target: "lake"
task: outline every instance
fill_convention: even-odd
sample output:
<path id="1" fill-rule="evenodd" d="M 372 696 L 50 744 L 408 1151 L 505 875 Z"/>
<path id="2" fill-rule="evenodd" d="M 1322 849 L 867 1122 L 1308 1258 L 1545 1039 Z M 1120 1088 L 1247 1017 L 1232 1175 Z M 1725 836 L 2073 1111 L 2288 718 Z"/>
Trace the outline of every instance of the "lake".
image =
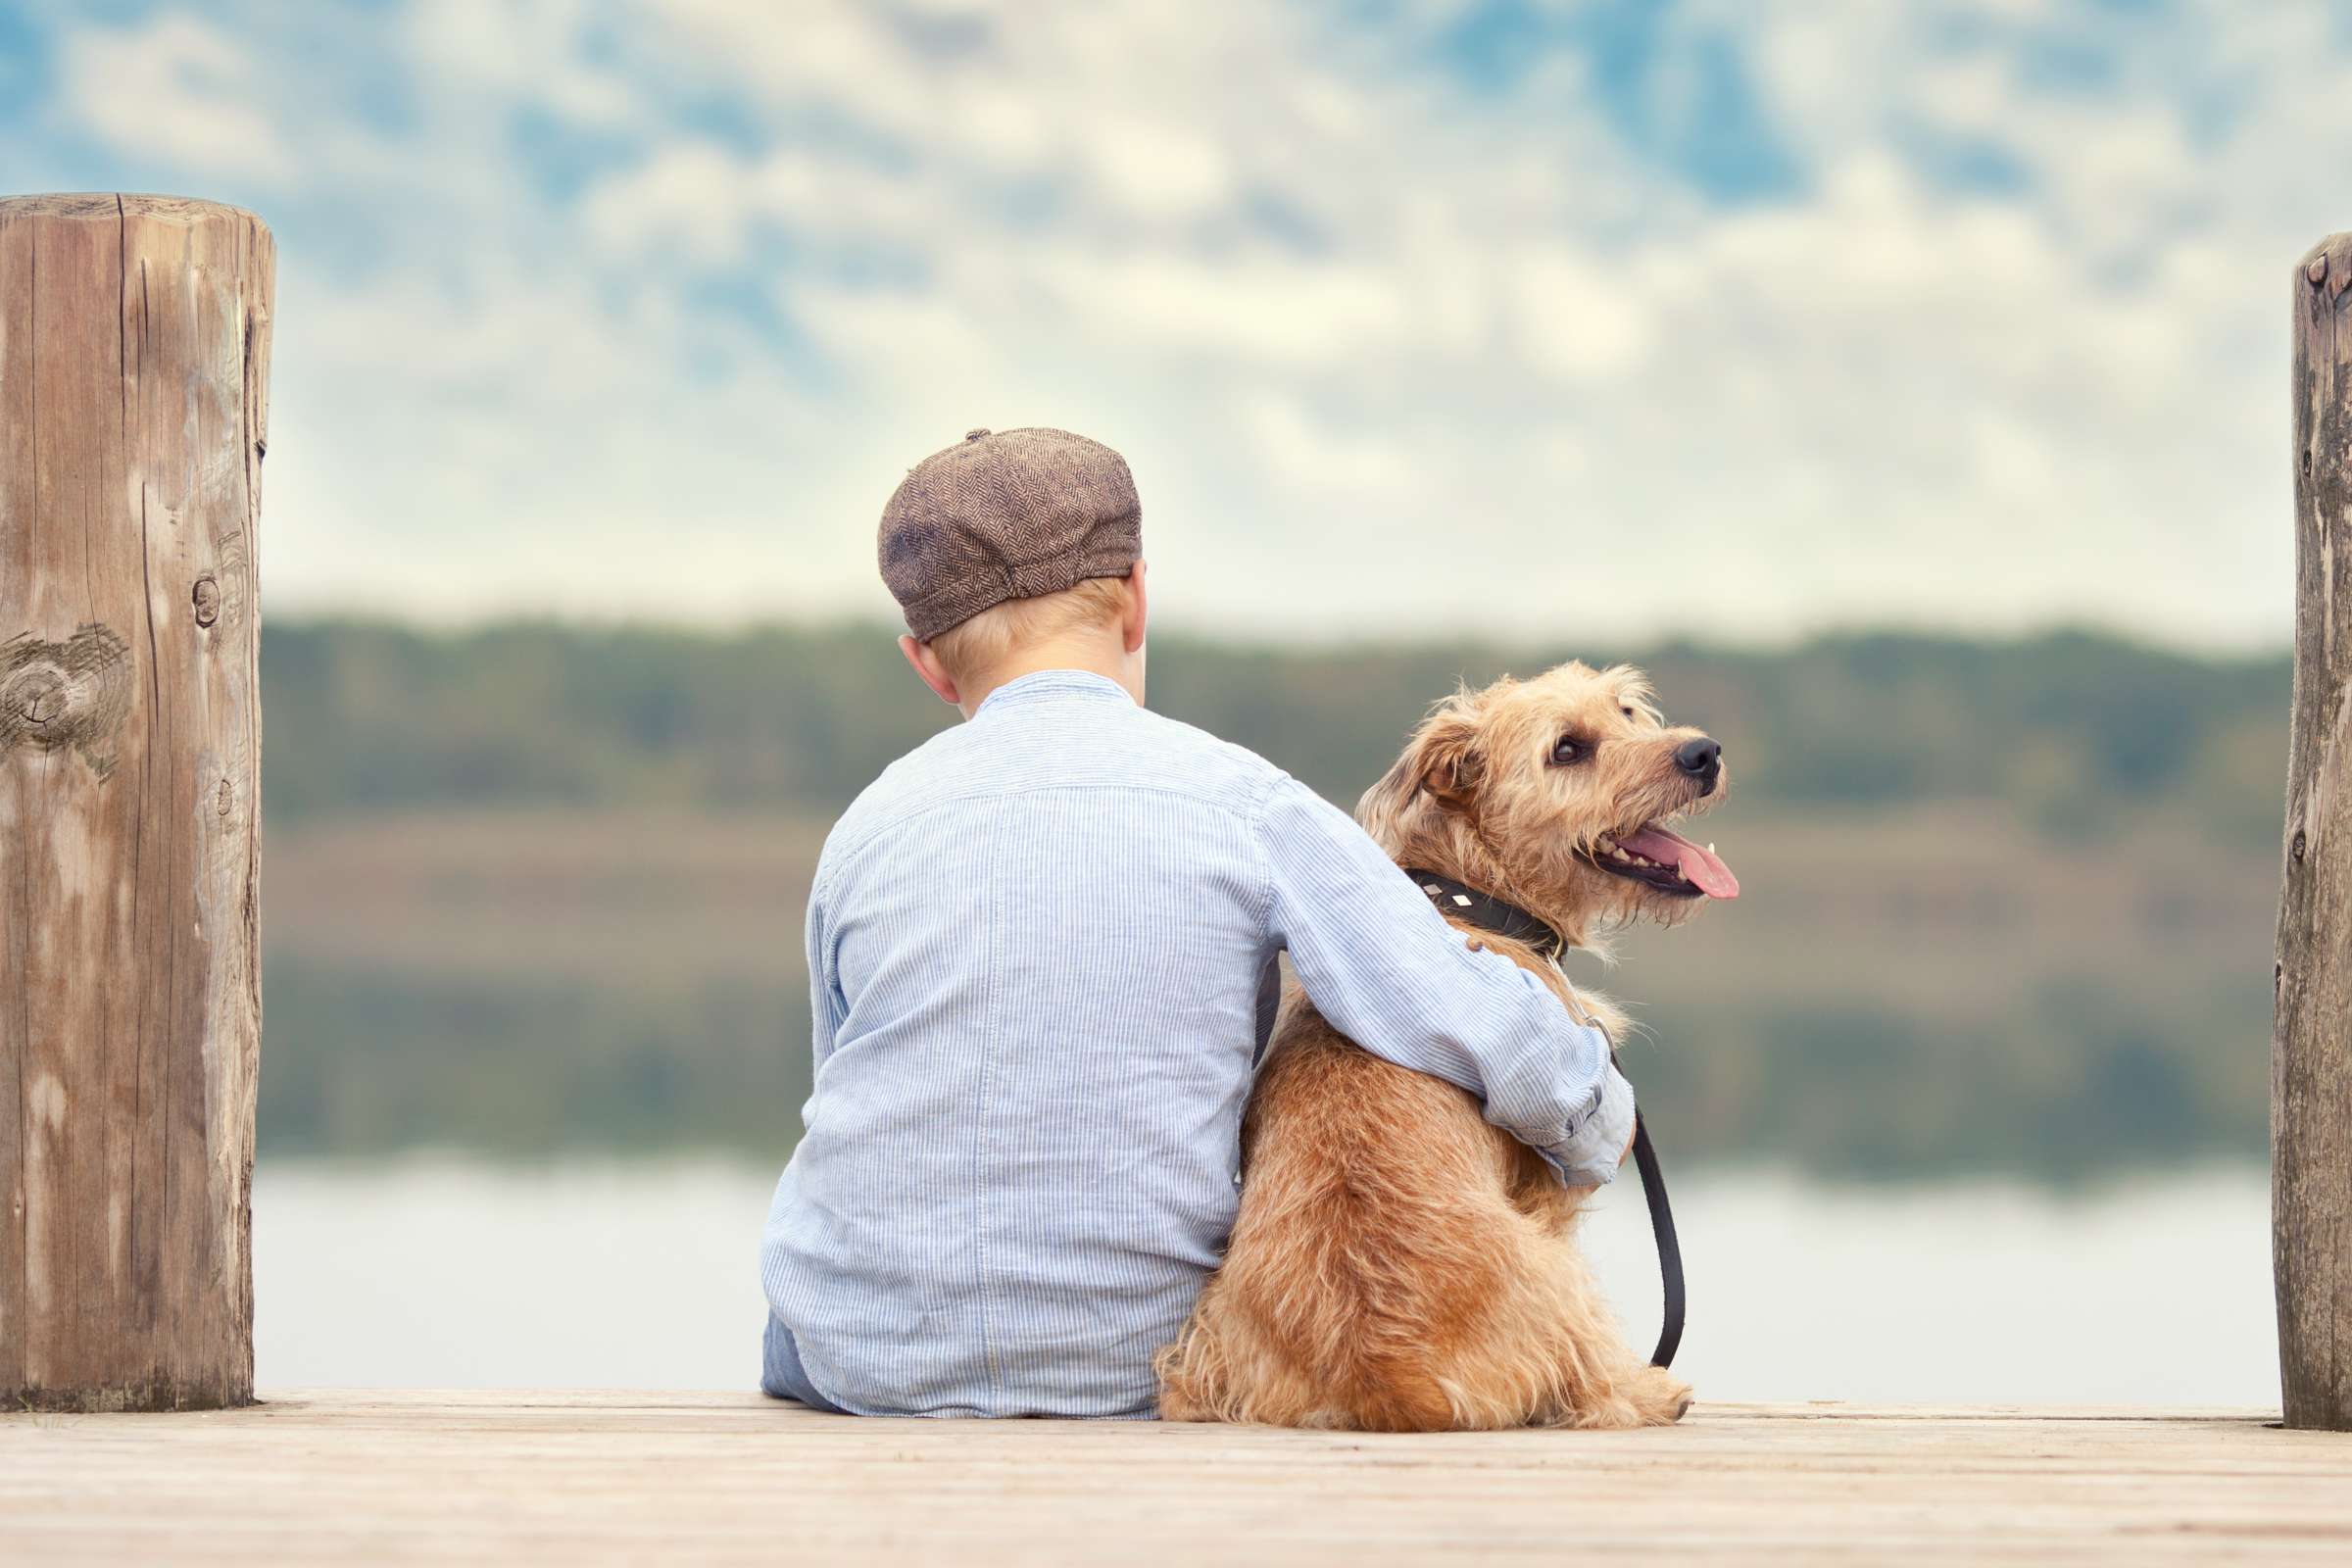
<path id="1" fill-rule="evenodd" d="M 1774 1171 L 1693 1170 L 1673 1183 L 1690 1277 L 1690 1318 L 1679 1363 L 1706 1398 L 2276 1406 L 2277 1387 L 2265 1171 L 2230 1163 L 2071 1191 L 1981 1180 L 1891 1186 L 1835 1184 Z M 302 1386 L 751 1388 L 762 1306 L 756 1277 L 756 1244 L 776 1171 L 727 1157 L 515 1164 L 453 1155 L 361 1162 L 264 1157 L 254 1186 L 258 1379 L 265 1389 Z M 1638 1183 L 1630 1176 L 1603 1195 L 1588 1237 L 1636 1343 L 1654 1336 L 1657 1281 Z"/>
<path id="2" fill-rule="evenodd" d="M 1614 969 L 1576 954 L 1575 975 L 1617 996 L 1638 1022 L 1625 1061 L 1675 1169 L 1696 1157 L 1799 1170 L 1830 1183 L 2028 1178 L 2067 1184 L 2263 1155 L 2267 1128 L 2275 853 L 2245 854 L 2168 820 L 2137 820 L 2053 844 L 1998 811 L 1951 807 L 1868 815 L 1746 817 L 1736 841 L 1743 899 L 1682 929 L 1632 934 Z M 809 1090 L 802 914 L 823 823 L 812 818 L 546 810 L 341 818 L 273 834 L 265 913 L 268 1038 L 259 1111 L 265 1164 L 280 1156 L 385 1157 L 427 1147 L 510 1161 L 695 1148 L 780 1164 Z"/>

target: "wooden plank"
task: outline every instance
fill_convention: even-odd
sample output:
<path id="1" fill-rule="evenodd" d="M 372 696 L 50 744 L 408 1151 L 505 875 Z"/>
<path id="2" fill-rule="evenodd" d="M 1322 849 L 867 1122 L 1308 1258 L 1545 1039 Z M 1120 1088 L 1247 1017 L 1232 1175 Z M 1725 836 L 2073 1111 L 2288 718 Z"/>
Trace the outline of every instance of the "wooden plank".
<path id="1" fill-rule="evenodd" d="M 249 213 L 177 199 L 104 195 L 0 200 L 0 1094 L 14 1240 L 0 1248 L 0 1398 L 74 1408 L 163 1408 L 240 1401 L 251 1390 L 249 1191 L 259 1014 L 256 946 L 259 718 L 253 557 L 269 310 L 274 260 L 267 230 Z"/>
<path id="2" fill-rule="evenodd" d="M 2352 1548 L 2352 1446 L 2328 1434 L 2280 1430 L 2270 1413 L 1702 1405 L 1680 1427 L 1626 1433 L 1527 1432 L 1398 1436 L 1145 1423 L 864 1421 L 822 1416 L 745 1394 L 482 1393 L 289 1394 L 244 1410 L 169 1417 L 0 1416 L 0 1537 L 27 1560 L 629 1559 L 1019 1562 L 1586 1560 L 1612 1553 L 1642 1561 L 2344 1561 Z"/>
<path id="3" fill-rule="evenodd" d="M 2274 1252 L 2284 1416 L 2289 1425 L 2352 1430 L 2352 791 L 2343 788 L 2347 747 L 2352 747 L 2352 235 L 2338 234 L 2306 255 L 2293 275 L 2293 388 L 2295 462 L 2296 638 L 2282 881 L 2277 938 L 2272 1109 Z"/>

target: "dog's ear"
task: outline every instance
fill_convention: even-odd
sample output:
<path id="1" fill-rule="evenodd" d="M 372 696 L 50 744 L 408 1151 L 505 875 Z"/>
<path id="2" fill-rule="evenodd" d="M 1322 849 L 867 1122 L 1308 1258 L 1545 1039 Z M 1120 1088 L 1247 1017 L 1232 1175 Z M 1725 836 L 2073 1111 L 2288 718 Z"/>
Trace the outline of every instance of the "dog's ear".
<path id="1" fill-rule="evenodd" d="M 1407 760 L 1413 763 L 1421 792 L 1446 809 L 1459 809 L 1466 806 L 1482 779 L 1486 760 L 1478 744 L 1478 727 L 1469 712 L 1450 706 L 1432 717 L 1407 751 Z"/>
<path id="2" fill-rule="evenodd" d="M 1399 824 L 1413 808 L 1426 803 L 1446 809 L 1460 809 L 1477 786 L 1484 766 L 1474 710 L 1465 696 L 1457 696 L 1439 706 L 1409 739 L 1398 760 L 1367 791 L 1358 805 L 1357 817 L 1368 826 Z"/>

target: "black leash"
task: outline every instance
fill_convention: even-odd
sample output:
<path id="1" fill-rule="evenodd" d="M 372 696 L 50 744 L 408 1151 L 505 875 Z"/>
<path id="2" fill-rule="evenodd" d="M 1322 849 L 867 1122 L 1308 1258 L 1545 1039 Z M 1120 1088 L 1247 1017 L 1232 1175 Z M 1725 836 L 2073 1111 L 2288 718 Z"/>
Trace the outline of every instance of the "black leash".
<path id="1" fill-rule="evenodd" d="M 1663 1298 L 1662 1328 L 1650 1364 L 1663 1368 L 1670 1367 L 1681 1342 L 1686 1316 L 1685 1277 L 1679 1242 L 1661 1168 L 1644 1117 L 1638 1109 L 1632 1152 L 1642 1180 L 1661 1275 Z M 1557 931 L 1530 911 L 1441 874 L 1407 868 L 1406 873 L 1442 912 L 1522 944 L 1554 960 L 1567 947 Z M 1612 1041 L 1612 1064 L 1617 1060 Z"/>
<path id="2" fill-rule="evenodd" d="M 1679 1242 L 1657 1154 L 1650 1140 L 1645 1117 L 1638 1110 L 1632 1151 L 1642 1179 L 1661 1273 L 1663 1303 L 1661 1331 L 1650 1363 L 1662 1369 L 1670 1367 L 1683 1335 L 1686 1307 L 1685 1279 Z"/>

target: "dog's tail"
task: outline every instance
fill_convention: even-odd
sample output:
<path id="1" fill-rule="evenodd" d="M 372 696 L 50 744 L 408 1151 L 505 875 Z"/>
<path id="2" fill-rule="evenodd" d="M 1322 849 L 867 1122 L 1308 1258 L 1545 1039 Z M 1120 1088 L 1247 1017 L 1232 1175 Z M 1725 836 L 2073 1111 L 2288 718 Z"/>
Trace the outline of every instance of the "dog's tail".
<path id="1" fill-rule="evenodd" d="M 1200 1315 L 1196 1313 L 1173 1343 L 1161 1348 L 1153 1356 L 1153 1369 L 1157 1378 L 1159 1414 L 1163 1420 L 1197 1422 L 1239 1420 L 1224 1348 Z"/>
<path id="2" fill-rule="evenodd" d="M 1402 1367 L 1356 1364 L 1308 1368 L 1299 1364 L 1298 1345 L 1287 1336 L 1269 1332 L 1233 1301 L 1206 1298 L 1176 1341 L 1160 1349 L 1154 1357 L 1161 1419 L 1174 1421 L 1254 1423 L 1298 1427 L 1424 1432 L 1451 1425 L 1449 1400 L 1435 1380 Z"/>

